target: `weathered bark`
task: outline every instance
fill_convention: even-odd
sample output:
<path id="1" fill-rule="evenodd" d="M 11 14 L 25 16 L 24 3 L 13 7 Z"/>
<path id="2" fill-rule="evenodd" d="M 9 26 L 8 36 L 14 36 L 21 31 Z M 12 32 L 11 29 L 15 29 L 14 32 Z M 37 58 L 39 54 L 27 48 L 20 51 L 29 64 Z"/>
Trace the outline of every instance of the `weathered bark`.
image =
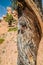
<path id="1" fill-rule="evenodd" d="M 33 11 L 31 12 L 35 14 L 34 15 L 37 21 L 41 24 L 42 24 L 42 19 L 40 15 L 40 13 L 36 5 L 33 1 L 34 0 L 25 0 L 26 3 L 29 9 L 29 6 Z M 42 30 L 42 26 L 40 24 L 41 28 Z"/>
<path id="2" fill-rule="evenodd" d="M 18 50 L 18 65 L 36 65 L 37 55 L 37 54 L 39 43 L 41 39 L 41 35 L 42 31 L 41 29 L 42 25 L 41 27 L 40 24 L 42 21 L 41 17 L 38 10 L 36 6 L 32 0 L 25 0 L 26 3 L 28 8 L 28 14 L 25 13 L 27 12 L 22 12 L 22 14 L 20 18 L 19 17 L 18 26 L 18 44 L 17 42 Z"/>

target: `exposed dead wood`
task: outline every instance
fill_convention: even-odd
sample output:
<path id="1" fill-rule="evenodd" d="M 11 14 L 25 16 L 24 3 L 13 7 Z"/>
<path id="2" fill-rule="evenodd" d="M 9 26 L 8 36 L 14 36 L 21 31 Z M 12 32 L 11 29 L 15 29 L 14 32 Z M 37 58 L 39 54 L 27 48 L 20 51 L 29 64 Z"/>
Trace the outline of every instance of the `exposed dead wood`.
<path id="1" fill-rule="evenodd" d="M 42 19 L 40 15 L 40 13 L 36 5 L 33 1 L 34 0 L 25 0 L 26 3 L 28 7 L 30 7 L 32 10 L 36 19 L 36 21 L 38 21 L 40 23 L 41 29 L 43 28 L 41 24 L 42 24 Z"/>

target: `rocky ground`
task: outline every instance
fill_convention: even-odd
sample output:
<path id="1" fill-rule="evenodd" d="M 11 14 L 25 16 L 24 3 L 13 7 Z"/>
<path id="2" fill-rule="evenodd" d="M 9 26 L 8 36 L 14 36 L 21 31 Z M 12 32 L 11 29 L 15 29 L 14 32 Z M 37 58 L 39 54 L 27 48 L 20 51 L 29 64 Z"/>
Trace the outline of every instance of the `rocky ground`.
<path id="1" fill-rule="evenodd" d="M 8 32 L 8 25 L 6 23 L 2 22 L 1 24 L 0 22 L 0 37 L 5 39 L 3 43 L 1 44 L 0 45 L 0 65 L 17 65 L 17 54 L 18 56 L 17 49 L 17 31 L 13 32 L 15 31 Z M 39 46 L 39 47 L 37 59 L 37 65 L 43 65 L 43 35 Z"/>
<path id="2" fill-rule="evenodd" d="M 16 62 L 17 58 L 17 43 L 16 45 L 17 41 L 16 39 L 17 33 L 18 32 L 9 32 L 11 33 L 7 32 L 5 35 L 5 40 L 0 46 L 0 65 L 4 65 L 2 64 L 7 65 L 16 65 L 14 64 L 18 62 Z"/>
<path id="3" fill-rule="evenodd" d="M 6 33 L 8 29 L 8 25 L 7 22 L 3 21 L 4 22 L 0 22 L 0 35 Z"/>
<path id="4" fill-rule="evenodd" d="M 14 32 L 15 31 L 8 32 L 8 27 L 6 23 L 2 22 L 1 24 L 0 22 L 0 37 L 5 39 L 3 43 L 1 44 L 0 45 L 0 65 L 16 65 L 17 61 L 17 32 L 16 31 Z"/>

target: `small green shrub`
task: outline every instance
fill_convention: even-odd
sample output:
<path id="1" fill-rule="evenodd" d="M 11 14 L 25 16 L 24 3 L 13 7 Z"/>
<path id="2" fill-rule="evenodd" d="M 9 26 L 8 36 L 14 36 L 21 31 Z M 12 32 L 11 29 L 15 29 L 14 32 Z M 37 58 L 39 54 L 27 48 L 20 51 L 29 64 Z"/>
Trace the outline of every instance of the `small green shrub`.
<path id="1" fill-rule="evenodd" d="M 12 23 L 15 22 L 15 21 L 12 15 L 7 13 L 6 16 L 5 21 L 9 23 L 7 24 L 10 26 L 12 26 Z"/>
<path id="2" fill-rule="evenodd" d="M 17 31 L 18 28 L 16 27 L 14 28 L 9 28 L 8 32 L 13 31 Z"/>
<path id="3" fill-rule="evenodd" d="M 4 41 L 4 39 L 2 38 L 0 38 L 0 43 L 1 45 Z"/>

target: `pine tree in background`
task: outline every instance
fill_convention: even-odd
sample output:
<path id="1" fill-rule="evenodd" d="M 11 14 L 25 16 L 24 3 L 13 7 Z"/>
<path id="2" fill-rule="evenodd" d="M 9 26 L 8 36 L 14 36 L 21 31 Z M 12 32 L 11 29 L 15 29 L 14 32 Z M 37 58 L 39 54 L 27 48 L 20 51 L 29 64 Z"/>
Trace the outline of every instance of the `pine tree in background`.
<path id="1" fill-rule="evenodd" d="M 41 12 L 42 10 L 42 0 L 33 0 L 37 5 L 39 9 L 40 7 Z"/>
<path id="2" fill-rule="evenodd" d="M 41 9 L 42 7 L 42 0 L 38 0 L 39 1 L 39 5 Z"/>
<path id="3" fill-rule="evenodd" d="M 17 0 L 10 0 L 11 2 L 11 6 L 13 10 L 16 9 L 17 9 Z"/>

